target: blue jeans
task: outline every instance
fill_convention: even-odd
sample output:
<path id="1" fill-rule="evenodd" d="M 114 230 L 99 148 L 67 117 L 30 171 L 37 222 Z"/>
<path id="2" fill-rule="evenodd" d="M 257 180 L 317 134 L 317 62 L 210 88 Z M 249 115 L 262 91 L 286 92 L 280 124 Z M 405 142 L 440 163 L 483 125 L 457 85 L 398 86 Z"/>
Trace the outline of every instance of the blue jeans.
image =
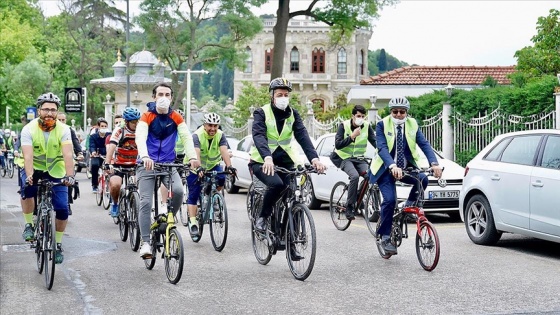
<path id="1" fill-rule="evenodd" d="M 66 220 L 68 217 L 68 187 L 60 185 L 52 187 L 52 204 L 54 209 L 56 213 L 56 219 L 62 220 Z M 37 197 L 38 187 L 34 185 L 23 188 L 20 189 L 20 194 L 22 199 L 33 198 Z M 55 178 L 51 176 L 46 172 L 40 171 L 35 170 L 33 177 L 33 181 L 36 182 L 40 179 L 47 179 L 54 182 L 61 182 L 61 178 Z M 22 170 L 19 175 L 20 177 L 20 183 L 25 183 L 27 179 L 26 173 Z"/>
<path id="2" fill-rule="evenodd" d="M 190 172 L 187 177 L 187 181 L 189 194 L 187 202 L 188 205 L 196 205 L 202 188 L 202 184 L 199 180 L 199 178 L 197 174 Z M 217 187 L 221 187 L 225 184 L 226 174 L 220 174 L 216 176 L 217 182 Z M 223 172 L 222 166 L 218 165 L 208 171 L 212 171 Z"/>

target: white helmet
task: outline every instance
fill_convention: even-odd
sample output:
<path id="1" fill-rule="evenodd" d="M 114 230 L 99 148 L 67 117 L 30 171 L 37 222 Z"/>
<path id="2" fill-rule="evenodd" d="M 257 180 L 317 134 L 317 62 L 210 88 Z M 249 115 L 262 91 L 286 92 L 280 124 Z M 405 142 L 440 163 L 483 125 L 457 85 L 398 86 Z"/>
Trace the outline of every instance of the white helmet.
<path id="1" fill-rule="evenodd" d="M 389 105 L 388 104 L 389 109 L 396 108 L 404 108 L 407 110 L 411 109 L 410 108 L 410 104 L 408 100 L 404 97 L 395 97 L 390 100 Z"/>
<path id="2" fill-rule="evenodd" d="M 11 131 L 10 136 L 11 134 L 11 138 L 12 137 L 18 136 L 17 135 L 15 131 Z"/>
<path id="3" fill-rule="evenodd" d="M 220 117 L 218 114 L 214 113 L 209 113 L 204 115 L 204 123 L 213 124 L 220 124 Z"/>
<path id="4" fill-rule="evenodd" d="M 5 136 L 6 135 L 9 135 L 11 131 L 10 129 L 6 128 L 4 131 Z"/>

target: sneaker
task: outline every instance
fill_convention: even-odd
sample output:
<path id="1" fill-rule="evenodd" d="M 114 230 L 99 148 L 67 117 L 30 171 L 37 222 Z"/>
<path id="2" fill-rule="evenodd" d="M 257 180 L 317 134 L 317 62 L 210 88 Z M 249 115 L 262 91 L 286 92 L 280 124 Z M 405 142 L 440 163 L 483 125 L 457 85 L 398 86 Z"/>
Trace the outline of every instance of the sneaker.
<path id="1" fill-rule="evenodd" d="M 72 210 L 70 204 L 68 206 L 68 215 L 72 215 Z"/>
<path id="2" fill-rule="evenodd" d="M 22 234 L 24 240 L 27 241 L 34 241 L 34 233 L 32 224 L 28 223 L 27 225 L 26 223 L 24 230 Z"/>
<path id="3" fill-rule="evenodd" d="M 347 207 L 345 213 L 346 218 L 350 221 L 355 219 L 355 217 L 353 209 L 351 207 Z"/>
<path id="4" fill-rule="evenodd" d="M 98 192 L 98 188 L 97 187 L 93 187 L 92 189 L 92 193 L 95 194 L 99 193 Z"/>
<path id="5" fill-rule="evenodd" d="M 55 262 L 56 264 L 60 264 L 62 263 L 64 259 L 64 255 L 62 254 L 63 250 L 61 244 L 62 243 L 57 243 L 57 248 L 55 254 Z"/>
<path id="6" fill-rule="evenodd" d="M 194 220 L 189 220 L 189 229 L 191 234 L 194 235 L 198 235 L 199 231 L 198 227 L 198 223 L 196 219 Z"/>
<path id="7" fill-rule="evenodd" d="M 266 219 L 262 217 L 259 217 L 256 222 L 255 225 L 255 229 L 259 232 L 263 233 L 266 231 L 267 225 Z"/>
<path id="8" fill-rule="evenodd" d="M 382 247 L 386 254 L 395 255 L 397 255 L 397 248 L 391 243 L 390 239 L 386 238 L 387 239 L 383 238 L 381 242 Z"/>
<path id="9" fill-rule="evenodd" d="M 304 259 L 304 257 L 300 255 L 294 245 L 290 246 L 290 257 L 292 261 L 299 261 L 303 259 Z"/>
<path id="10" fill-rule="evenodd" d="M 118 204 L 113 204 L 111 209 L 110 211 L 110 215 L 113 217 L 118 217 L 119 215 L 119 209 Z"/>
<path id="11" fill-rule="evenodd" d="M 139 252 L 141 257 L 144 259 L 151 259 L 152 257 L 152 250 L 150 245 L 149 242 L 143 242 Z"/>

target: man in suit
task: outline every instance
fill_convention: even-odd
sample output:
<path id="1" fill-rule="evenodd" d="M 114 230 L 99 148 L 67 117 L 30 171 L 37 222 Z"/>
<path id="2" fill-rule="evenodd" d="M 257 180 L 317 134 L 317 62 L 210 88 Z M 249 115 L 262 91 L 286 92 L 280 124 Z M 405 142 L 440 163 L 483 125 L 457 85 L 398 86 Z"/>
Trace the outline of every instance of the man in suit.
<path id="1" fill-rule="evenodd" d="M 381 205 L 381 222 L 377 234 L 381 236 L 382 247 L 387 254 L 397 255 L 397 249 L 390 241 L 392 220 L 396 203 L 396 180 L 414 185 L 404 206 L 412 205 L 418 198 L 415 178 L 403 177 L 403 169 L 407 167 L 418 168 L 420 157 L 417 151 L 418 146 L 428 159 L 435 177 L 439 178 L 442 172 L 441 168 L 431 146 L 419 128 L 415 119 L 406 117 L 411 105 L 405 97 L 396 97 L 390 100 L 388 107 L 391 111 L 390 115 L 377 123 L 376 130 L 376 138 L 378 154 L 372 162 L 369 175 L 371 182 L 377 182 L 383 197 L 383 201 Z M 422 173 L 418 177 L 425 189 L 428 184 L 428 177 Z"/>

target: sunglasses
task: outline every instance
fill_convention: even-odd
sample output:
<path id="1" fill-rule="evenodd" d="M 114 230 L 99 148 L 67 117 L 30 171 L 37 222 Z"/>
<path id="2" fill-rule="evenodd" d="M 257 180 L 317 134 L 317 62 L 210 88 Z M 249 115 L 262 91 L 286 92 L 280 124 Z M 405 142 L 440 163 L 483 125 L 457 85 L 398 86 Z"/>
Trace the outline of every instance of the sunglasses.
<path id="1" fill-rule="evenodd" d="M 407 111 L 405 110 L 392 110 L 391 113 L 395 115 L 399 114 L 403 115 L 406 114 Z"/>

